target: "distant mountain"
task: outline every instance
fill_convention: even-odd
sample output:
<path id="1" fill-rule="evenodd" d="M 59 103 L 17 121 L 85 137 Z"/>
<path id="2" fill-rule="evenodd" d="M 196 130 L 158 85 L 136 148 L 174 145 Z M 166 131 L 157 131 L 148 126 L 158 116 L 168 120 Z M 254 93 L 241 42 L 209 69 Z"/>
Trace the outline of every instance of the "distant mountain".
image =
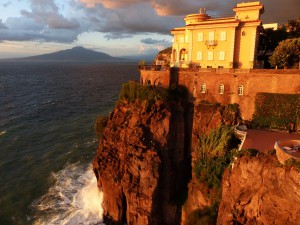
<path id="1" fill-rule="evenodd" d="M 34 56 L 29 57 L 12 59 L 8 59 L 8 61 L 29 61 L 50 62 L 118 62 L 133 61 L 130 59 L 113 57 L 105 53 L 91 50 L 81 47 L 73 47 L 75 48 L 60 51 L 52 53 Z"/>

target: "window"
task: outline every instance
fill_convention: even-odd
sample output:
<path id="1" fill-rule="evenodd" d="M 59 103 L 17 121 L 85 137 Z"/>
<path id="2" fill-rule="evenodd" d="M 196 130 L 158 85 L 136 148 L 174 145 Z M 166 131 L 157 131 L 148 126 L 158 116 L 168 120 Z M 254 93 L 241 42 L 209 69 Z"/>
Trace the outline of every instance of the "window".
<path id="1" fill-rule="evenodd" d="M 224 94 L 224 86 L 225 85 L 221 84 L 219 86 L 219 94 Z"/>
<path id="2" fill-rule="evenodd" d="M 204 83 L 200 85 L 202 86 L 201 87 L 200 92 L 202 93 L 206 93 L 206 84 Z"/>
<path id="3" fill-rule="evenodd" d="M 180 37 L 179 40 L 180 43 L 184 43 L 184 37 Z"/>
<path id="4" fill-rule="evenodd" d="M 221 31 L 220 34 L 220 40 L 222 41 L 226 41 L 226 31 Z"/>
<path id="5" fill-rule="evenodd" d="M 209 32 L 208 35 L 208 40 L 214 40 L 214 32 Z"/>
<path id="6" fill-rule="evenodd" d="M 188 43 L 189 41 L 189 36 L 187 35 L 185 35 L 185 42 Z"/>
<path id="7" fill-rule="evenodd" d="M 243 95 L 243 85 L 239 85 L 238 88 L 238 95 Z"/>
<path id="8" fill-rule="evenodd" d="M 202 51 L 198 51 L 197 54 L 197 60 L 202 60 L 203 59 L 202 56 Z"/>
<path id="9" fill-rule="evenodd" d="M 203 41 L 203 32 L 199 32 L 198 35 L 198 39 L 196 40 L 200 41 Z"/>
<path id="10" fill-rule="evenodd" d="M 214 56 L 213 55 L 213 51 L 208 51 L 207 58 L 207 60 L 213 60 Z"/>
<path id="11" fill-rule="evenodd" d="M 225 60 L 225 51 L 220 51 L 219 54 L 219 60 Z"/>

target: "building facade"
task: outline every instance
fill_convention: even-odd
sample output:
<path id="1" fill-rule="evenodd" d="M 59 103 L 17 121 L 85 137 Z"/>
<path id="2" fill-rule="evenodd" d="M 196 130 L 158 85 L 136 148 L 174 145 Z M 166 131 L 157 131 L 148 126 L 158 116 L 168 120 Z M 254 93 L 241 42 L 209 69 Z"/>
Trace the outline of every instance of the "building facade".
<path id="1" fill-rule="evenodd" d="M 239 3 L 233 10 L 236 14 L 232 17 L 220 18 L 212 18 L 207 14 L 205 9 L 200 9 L 199 14 L 192 14 L 188 15 L 184 18 L 186 27 L 176 28 L 171 31 L 174 36 L 174 40 L 172 48 L 171 66 L 176 67 L 190 67 L 190 66 L 202 68 L 254 68 L 256 64 L 256 56 L 259 34 L 259 29 L 261 25 L 261 21 L 260 17 L 264 10 L 264 6 L 259 2 L 251 2 L 247 3 Z"/>

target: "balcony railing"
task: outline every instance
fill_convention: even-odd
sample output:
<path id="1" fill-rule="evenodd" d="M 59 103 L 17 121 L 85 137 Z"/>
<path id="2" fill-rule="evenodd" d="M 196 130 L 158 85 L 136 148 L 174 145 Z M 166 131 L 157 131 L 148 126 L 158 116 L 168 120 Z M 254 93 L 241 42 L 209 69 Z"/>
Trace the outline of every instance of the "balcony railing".
<path id="1" fill-rule="evenodd" d="M 218 41 L 216 40 L 206 40 L 205 43 L 208 48 L 213 47 L 213 48 L 218 45 Z"/>

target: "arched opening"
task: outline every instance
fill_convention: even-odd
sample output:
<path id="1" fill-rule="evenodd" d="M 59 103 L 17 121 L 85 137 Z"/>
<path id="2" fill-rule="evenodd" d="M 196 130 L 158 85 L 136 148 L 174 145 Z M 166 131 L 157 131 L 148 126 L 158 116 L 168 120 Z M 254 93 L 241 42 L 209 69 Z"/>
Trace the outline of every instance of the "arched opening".
<path id="1" fill-rule="evenodd" d="M 206 85 L 204 82 L 202 85 L 201 83 L 200 93 L 206 93 Z"/>
<path id="2" fill-rule="evenodd" d="M 184 48 L 180 50 L 180 60 L 182 61 L 186 60 L 186 49 Z"/>
<path id="3" fill-rule="evenodd" d="M 219 87 L 219 94 L 224 94 L 224 84 L 220 84 Z"/>
<path id="4" fill-rule="evenodd" d="M 146 79 L 145 82 L 146 85 L 151 85 L 151 81 L 148 79 Z"/>
<path id="5" fill-rule="evenodd" d="M 244 92 L 243 88 L 243 85 L 239 85 L 238 88 L 238 95 L 243 95 L 243 90 Z"/>

